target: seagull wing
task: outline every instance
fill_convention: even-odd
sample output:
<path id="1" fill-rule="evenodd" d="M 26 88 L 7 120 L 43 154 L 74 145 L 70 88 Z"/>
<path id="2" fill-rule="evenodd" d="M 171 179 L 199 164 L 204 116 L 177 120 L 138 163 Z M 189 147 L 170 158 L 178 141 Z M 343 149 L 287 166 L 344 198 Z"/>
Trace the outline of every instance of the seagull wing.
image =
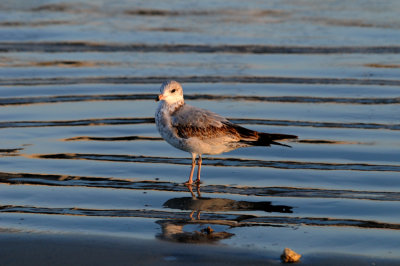
<path id="1" fill-rule="evenodd" d="M 238 142 L 249 145 L 258 146 L 269 146 L 272 144 L 277 145 L 288 146 L 288 145 L 276 142 L 275 140 L 294 139 L 298 136 L 283 134 L 274 134 L 259 132 L 242 127 L 231 122 L 221 116 L 210 111 L 187 105 L 184 105 L 176 111 L 172 116 L 172 125 L 179 137 L 187 139 L 192 137 L 196 137 L 203 140 L 223 138 L 225 142 Z"/>
<path id="2" fill-rule="evenodd" d="M 185 104 L 172 114 L 172 125 L 179 137 L 184 138 L 188 138 L 195 137 L 203 140 L 219 138 L 223 138 L 230 139 L 230 141 L 240 141 L 241 137 L 233 125 L 233 124 L 223 117 L 210 111 Z"/>

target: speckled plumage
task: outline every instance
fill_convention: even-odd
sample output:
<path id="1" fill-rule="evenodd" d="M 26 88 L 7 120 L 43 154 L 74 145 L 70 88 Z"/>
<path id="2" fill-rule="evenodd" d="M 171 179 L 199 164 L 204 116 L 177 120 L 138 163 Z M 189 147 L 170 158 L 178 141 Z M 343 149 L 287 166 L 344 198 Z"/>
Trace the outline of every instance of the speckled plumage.
<path id="1" fill-rule="evenodd" d="M 232 123 L 223 117 L 210 111 L 185 104 L 183 97 L 183 91 L 181 85 L 175 81 L 168 81 L 163 83 L 160 89 L 161 94 L 158 96 L 159 104 L 156 111 L 155 120 L 157 128 L 161 135 L 168 143 L 177 148 L 192 153 L 192 167 L 190 176 L 187 184 L 191 184 L 195 164 L 195 160 L 198 154 L 199 158 L 198 163 L 199 167 L 196 182 L 200 182 L 201 154 L 218 154 L 230 151 L 238 148 L 250 146 L 269 146 L 272 144 L 288 146 L 276 142 L 273 140 L 296 138 L 294 135 L 274 134 L 263 133 L 244 128 Z"/>

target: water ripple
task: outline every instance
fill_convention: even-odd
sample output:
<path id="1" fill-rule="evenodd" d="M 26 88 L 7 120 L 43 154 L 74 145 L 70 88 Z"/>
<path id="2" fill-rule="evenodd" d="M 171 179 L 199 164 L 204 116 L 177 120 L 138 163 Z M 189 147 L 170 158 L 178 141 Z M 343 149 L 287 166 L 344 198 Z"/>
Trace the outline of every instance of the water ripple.
<path id="1" fill-rule="evenodd" d="M 127 76 L 121 77 L 116 76 L 112 77 L 66 77 L 44 78 L 19 78 L 15 79 L 11 78 L 0 80 L 0 86 L 4 86 L 21 85 L 26 86 L 49 85 L 61 85 L 84 84 L 159 84 L 167 80 L 178 80 L 183 83 L 245 83 L 250 84 L 254 83 L 259 84 L 302 84 L 347 85 L 368 85 L 391 86 L 400 86 L 400 80 L 390 79 L 355 78 L 334 78 L 312 77 L 288 77 L 266 76 L 159 76 L 143 77 Z"/>
<path id="2" fill-rule="evenodd" d="M 268 161 L 248 159 L 228 158 L 207 158 L 203 160 L 203 165 L 208 165 L 222 167 L 262 167 L 284 169 L 297 169 L 320 170 L 336 170 L 355 171 L 400 172 L 400 165 L 357 163 L 336 163 L 314 162 L 292 161 Z M 192 161 L 187 158 L 181 158 L 159 157 L 152 156 L 130 155 L 97 154 L 63 153 L 57 154 L 42 154 L 22 155 L 27 157 L 41 159 L 61 159 L 84 160 L 92 160 L 101 161 L 120 162 L 143 163 L 158 163 L 182 165 L 189 165 Z"/>
<path id="3" fill-rule="evenodd" d="M 308 127 L 327 128 L 359 129 L 378 130 L 400 130 L 400 124 L 365 123 L 352 123 L 307 121 L 285 120 L 257 119 L 243 118 L 228 118 L 231 122 L 239 124 L 260 125 L 283 126 Z M 75 120 L 45 121 L 10 121 L 0 122 L 0 128 L 14 128 L 37 127 L 49 127 L 72 126 L 92 126 L 115 125 L 151 124 L 154 124 L 154 118 L 150 117 L 145 117 L 143 118 L 99 118 Z"/>
<path id="4" fill-rule="evenodd" d="M 96 209 L 74 208 L 58 208 L 40 207 L 22 206 L 4 205 L 0 207 L 0 213 L 25 213 L 36 214 L 59 215 L 88 216 L 117 217 L 127 217 L 159 219 L 163 219 L 184 220 L 188 223 L 202 223 L 227 224 L 233 227 L 252 226 L 285 226 L 292 225 L 325 226 L 332 227 L 332 226 L 365 228 L 374 229 L 383 229 L 400 230 L 400 224 L 387 223 L 374 221 L 350 219 L 341 219 L 321 217 L 300 217 L 278 216 L 260 216 L 258 217 L 249 215 L 245 217 L 241 215 L 225 213 L 206 213 L 202 214 L 202 220 L 190 221 L 188 213 L 184 212 L 152 210 L 136 210 L 122 209 L 118 210 Z"/>
<path id="5" fill-rule="evenodd" d="M 124 179 L 101 177 L 76 176 L 49 174 L 15 173 L 0 172 L 0 182 L 4 184 L 23 185 L 67 186 L 75 186 L 101 188 L 122 189 L 147 190 L 177 192 L 183 192 L 187 193 L 188 189 L 185 185 L 177 183 L 161 181 L 147 180 L 135 181 Z M 315 198 L 325 198 L 348 199 L 362 200 L 385 201 L 400 201 L 400 192 L 374 191 L 348 190 L 341 190 L 314 188 L 280 187 L 260 187 L 242 186 L 220 185 L 202 185 L 200 190 L 204 193 L 216 194 L 220 195 L 225 194 L 231 194 L 249 196 L 284 197 Z"/>
<path id="6" fill-rule="evenodd" d="M 224 53 L 247 54 L 391 54 L 400 52 L 400 46 L 331 46 L 327 47 L 317 46 L 291 46 L 269 45 L 235 45 L 227 44 L 219 45 L 197 44 L 143 44 L 139 43 L 127 44 L 97 43 L 87 42 L 0 42 L 0 52 L 50 52 L 54 53 L 69 52 L 153 52 L 176 53 Z"/>
<path id="7" fill-rule="evenodd" d="M 386 104 L 400 104 L 400 97 L 394 97 L 378 98 L 374 97 L 370 98 L 356 98 L 334 97 L 322 97 L 300 96 L 258 96 L 236 95 L 229 96 L 227 95 L 199 94 L 187 94 L 184 99 L 193 100 L 198 100 L 219 101 L 223 100 L 236 101 L 267 102 L 299 103 L 322 103 L 345 104 L 377 105 Z M 99 101 L 124 101 L 147 100 L 154 100 L 157 95 L 155 94 L 107 94 L 105 95 L 73 95 L 51 96 L 23 97 L 18 97 L 0 98 L 0 106 L 17 105 L 44 104 L 51 103 L 74 102 Z"/>

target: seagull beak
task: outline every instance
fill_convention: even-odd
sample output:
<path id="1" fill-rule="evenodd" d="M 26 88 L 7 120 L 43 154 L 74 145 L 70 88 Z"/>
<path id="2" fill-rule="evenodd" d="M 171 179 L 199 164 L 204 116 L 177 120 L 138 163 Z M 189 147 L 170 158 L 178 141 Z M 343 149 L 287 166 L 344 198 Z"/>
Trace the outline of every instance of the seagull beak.
<path id="1" fill-rule="evenodd" d="M 163 100 L 164 96 L 161 94 L 157 96 L 155 100 L 156 101 L 158 102 L 159 101 Z"/>

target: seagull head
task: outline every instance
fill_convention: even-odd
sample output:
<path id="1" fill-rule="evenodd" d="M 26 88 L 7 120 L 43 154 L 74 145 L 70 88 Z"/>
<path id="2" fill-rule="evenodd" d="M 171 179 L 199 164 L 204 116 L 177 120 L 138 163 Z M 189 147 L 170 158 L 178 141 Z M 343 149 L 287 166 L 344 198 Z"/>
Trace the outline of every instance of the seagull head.
<path id="1" fill-rule="evenodd" d="M 181 86 L 180 83 L 176 82 L 177 81 L 169 80 L 171 81 L 166 81 L 162 84 L 160 88 L 160 92 L 161 94 L 157 96 L 156 101 L 160 101 L 162 100 L 166 102 L 168 104 L 174 104 L 178 102 L 183 102 L 183 91 Z"/>

